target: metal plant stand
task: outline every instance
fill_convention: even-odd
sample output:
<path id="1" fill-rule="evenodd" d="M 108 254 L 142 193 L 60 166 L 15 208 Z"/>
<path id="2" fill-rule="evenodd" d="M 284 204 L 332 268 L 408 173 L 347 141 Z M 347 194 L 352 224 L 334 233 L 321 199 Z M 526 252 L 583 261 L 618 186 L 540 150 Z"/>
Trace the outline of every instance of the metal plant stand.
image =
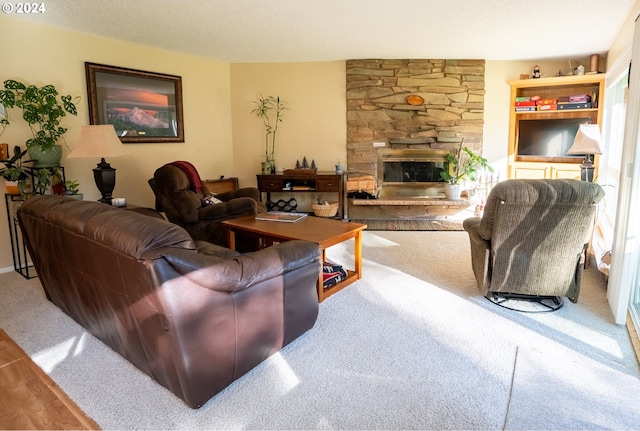
<path id="1" fill-rule="evenodd" d="M 25 200 L 19 195 L 5 194 L 5 199 L 9 229 L 14 270 L 27 279 L 36 278 L 37 274 L 34 268 L 27 250 L 26 244 L 21 232 L 16 214 L 18 209 Z"/>

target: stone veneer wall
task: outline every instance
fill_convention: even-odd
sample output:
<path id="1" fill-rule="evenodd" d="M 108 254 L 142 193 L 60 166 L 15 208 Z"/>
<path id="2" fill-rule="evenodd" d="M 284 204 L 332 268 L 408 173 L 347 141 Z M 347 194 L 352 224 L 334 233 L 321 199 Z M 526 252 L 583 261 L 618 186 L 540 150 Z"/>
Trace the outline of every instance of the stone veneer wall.
<path id="1" fill-rule="evenodd" d="M 348 60 L 346 65 L 347 129 L 347 164 L 349 172 L 376 175 L 377 148 L 373 146 L 373 142 L 385 142 L 387 148 L 413 148 L 456 149 L 461 143 L 481 155 L 484 117 L 484 84 L 485 60 L 408 59 L 402 60 L 369 59 L 365 60 Z M 424 99 L 424 104 L 418 106 L 409 104 L 406 98 L 411 95 L 418 95 Z"/>

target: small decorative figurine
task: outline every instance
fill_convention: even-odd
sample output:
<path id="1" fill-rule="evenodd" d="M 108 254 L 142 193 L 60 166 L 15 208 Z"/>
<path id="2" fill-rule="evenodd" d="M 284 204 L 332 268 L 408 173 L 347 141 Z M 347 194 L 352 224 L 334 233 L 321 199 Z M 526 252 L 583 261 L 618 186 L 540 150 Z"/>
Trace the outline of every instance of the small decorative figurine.
<path id="1" fill-rule="evenodd" d="M 540 78 L 541 76 L 540 70 L 538 66 L 539 65 L 535 65 L 533 69 L 533 78 Z"/>

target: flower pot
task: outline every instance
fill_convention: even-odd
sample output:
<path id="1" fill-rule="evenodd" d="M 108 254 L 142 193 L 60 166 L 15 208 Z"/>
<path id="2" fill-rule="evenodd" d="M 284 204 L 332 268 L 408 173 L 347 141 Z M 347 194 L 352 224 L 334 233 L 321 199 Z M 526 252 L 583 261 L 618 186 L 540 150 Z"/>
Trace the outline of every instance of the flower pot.
<path id="1" fill-rule="evenodd" d="M 263 175 L 271 174 L 271 163 L 269 162 L 261 162 L 262 172 Z"/>
<path id="2" fill-rule="evenodd" d="M 62 154 L 62 145 L 57 145 L 44 151 L 40 145 L 35 145 L 28 148 L 29 158 L 33 161 L 34 167 L 42 168 L 51 167 L 55 167 L 60 165 Z"/>
<path id="3" fill-rule="evenodd" d="M 454 200 L 459 200 L 461 195 L 461 190 L 462 188 L 460 184 L 453 184 L 447 183 L 444 187 L 445 196 L 447 199 Z"/>
<path id="4" fill-rule="evenodd" d="M 12 181 L 8 180 L 5 179 L 5 186 L 8 194 L 13 195 L 19 195 L 20 193 L 19 189 L 18 184 L 16 181 Z"/>

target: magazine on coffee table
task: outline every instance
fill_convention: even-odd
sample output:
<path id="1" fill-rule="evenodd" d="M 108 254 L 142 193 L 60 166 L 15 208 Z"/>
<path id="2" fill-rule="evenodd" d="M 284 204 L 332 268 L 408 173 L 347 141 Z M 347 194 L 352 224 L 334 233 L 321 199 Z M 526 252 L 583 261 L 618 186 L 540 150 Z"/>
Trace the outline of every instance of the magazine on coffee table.
<path id="1" fill-rule="evenodd" d="M 307 217 L 308 213 L 296 213 L 286 212 L 270 211 L 270 212 L 258 214 L 255 218 L 257 220 L 270 221 L 283 222 L 294 223 L 299 221 Z"/>

